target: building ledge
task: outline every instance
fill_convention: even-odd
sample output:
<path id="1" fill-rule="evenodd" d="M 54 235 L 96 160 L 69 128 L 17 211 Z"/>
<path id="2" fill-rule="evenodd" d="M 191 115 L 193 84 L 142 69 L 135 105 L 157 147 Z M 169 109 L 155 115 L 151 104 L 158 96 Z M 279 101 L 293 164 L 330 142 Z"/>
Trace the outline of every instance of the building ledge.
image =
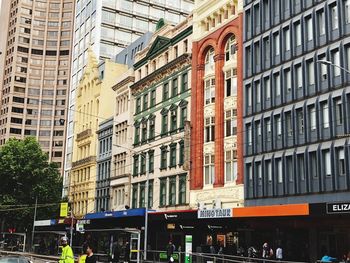
<path id="1" fill-rule="evenodd" d="M 96 156 L 90 156 L 85 158 L 72 163 L 72 168 L 76 168 L 80 166 L 85 165 L 87 164 L 96 162 Z"/>
<path id="2" fill-rule="evenodd" d="M 77 134 L 77 136 L 76 141 L 80 141 L 86 138 L 87 138 L 92 135 L 92 133 L 91 129 L 87 129 Z"/>

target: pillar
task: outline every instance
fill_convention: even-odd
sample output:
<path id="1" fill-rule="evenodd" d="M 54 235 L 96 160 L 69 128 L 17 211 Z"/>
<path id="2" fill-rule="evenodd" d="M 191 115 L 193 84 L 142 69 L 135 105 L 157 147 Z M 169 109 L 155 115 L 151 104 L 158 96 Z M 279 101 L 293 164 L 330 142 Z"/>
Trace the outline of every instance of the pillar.
<path id="1" fill-rule="evenodd" d="M 220 187 L 224 186 L 224 134 L 224 120 L 225 122 L 224 115 L 224 75 L 222 69 L 224 65 L 224 61 L 225 55 L 220 53 L 215 55 L 214 59 L 215 63 L 215 152 L 215 178 L 214 187 Z"/>

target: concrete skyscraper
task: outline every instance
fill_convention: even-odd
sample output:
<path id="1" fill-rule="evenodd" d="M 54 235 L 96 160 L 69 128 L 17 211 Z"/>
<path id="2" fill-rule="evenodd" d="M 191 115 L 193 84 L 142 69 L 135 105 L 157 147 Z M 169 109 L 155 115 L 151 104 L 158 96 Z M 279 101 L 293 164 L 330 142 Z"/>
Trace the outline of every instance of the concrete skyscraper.
<path id="1" fill-rule="evenodd" d="M 74 119 L 73 121 L 76 93 L 76 88 L 83 73 L 87 60 L 87 50 L 90 46 L 98 59 L 113 58 L 128 45 L 146 32 L 155 30 L 156 24 L 160 18 L 164 18 L 168 23 L 177 24 L 187 16 L 193 9 L 193 0 L 153 0 L 149 1 L 109 0 L 98 1 L 94 0 L 78 0 L 76 5 L 75 20 L 74 46 L 72 58 L 73 64 L 71 75 L 70 95 L 67 134 L 67 142 L 65 162 L 64 191 L 63 195 L 66 195 L 67 186 L 69 181 L 67 177 L 71 168 L 72 155 Z M 135 48 L 131 55 L 133 56 L 144 47 L 139 46 Z M 130 59 L 126 55 L 125 64 Z"/>
<path id="2" fill-rule="evenodd" d="M 0 116 L 0 146 L 4 144 L 8 138 L 22 138 L 26 136 L 36 136 L 44 151 L 48 153 L 51 162 L 56 162 L 62 168 L 64 154 L 66 118 L 67 113 L 66 104 L 68 96 L 71 50 L 72 29 L 73 25 L 72 21 L 74 10 L 74 0 L 48 0 L 44 1 L 34 0 L 8 0 L 2 2 L 0 31 L 2 35 L 0 39 L 0 72 L 1 82 L 0 87 L 1 91 Z"/>

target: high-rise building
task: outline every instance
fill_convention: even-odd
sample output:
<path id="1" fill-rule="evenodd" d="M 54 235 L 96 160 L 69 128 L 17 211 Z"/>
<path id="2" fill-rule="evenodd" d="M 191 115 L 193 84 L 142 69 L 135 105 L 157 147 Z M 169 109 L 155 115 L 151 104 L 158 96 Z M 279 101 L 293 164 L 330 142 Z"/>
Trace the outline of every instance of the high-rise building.
<path id="1" fill-rule="evenodd" d="M 149 1 L 109 0 L 98 1 L 94 0 L 78 0 L 76 5 L 74 43 L 74 47 L 72 57 L 72 65 L 69 107 L 71 110 L 68 118 L 66 156 L 65 159 L 65 174 L 64 185 L 66 186 L 68 182 L 67 177 L 71 168 L 73 137 L 73 115 L 76 96 L 76 88 L 82 75 L 87 59 L 87 50 L 90 45 L 98 59 L 113 57 L 128 45 L 146 32 L 150 31 L 154 31 L 157 21 L 162 18 L 173 24 L 177 24 L 192 11 L 193 5 L 193 0 L 153 0 Z M 141 46 L 130 55 L 135 56 L 136 52 L 142 50 Z M 126 56 L 124 64 L 131 60 Z"/>
<path id="2" fill-rule="evenodd" d="M 350 52 L 350 1 L 289 1 L 246 0 L 244 6 L 245 19 L 244 38 L 245 65 L 244 72 L 244 120 L 245 204 L 251 217 L 262 215 L 260 211 L 265 211 L 264 216 L 290 216 L 282 226 L 277 221 L 271 234 L 294 245 L 283 246 L 285 250 L 295 254 L 294 260 L 303 261 L 313 261 L 322 256 L 325 250 L 334 255 L 341 255 L 344 244 L 349 244 L 349 228 L 342 228 L 348 220 L 350 180 L 350 151 L 349 144 L 350 122 L 350 90 L 349 86 Z M 300 255 L 299 251 L 306 251 L 306 255 Z M 288 237 L 283 233 L 294 233 Z"/>
<path id="3" fill-rule="evenodd" d="M 235 208 L 243 205 L 243 158 L 242 145 L 243 141 L 242 130 L 242 78 L 243 60 L 242 55 L 243 1 L 235 1 L 221 0 L 219 1 L 195 1 L 195 9 L 193 15 L 194 22 L 192 68 L 192 103 L 191 110 L 193 118 L 191 122 L 192 129 L 191 144 L 191 204 L 201 209 Z"/>
<path id="4" fill-rule="evenodd" d="M 0 145 L 4 144 L 8 138 L 22 138 L 26 136 L 33 136 L 37 138 L 44 151 L 48 152 L 50 161 L 55 162 L 62 168 L 64 154 L 67 108 L 67 103 L 69 82 L 72 34 L 73 26 L 72 22 L 75 4 L 73 0 L 51 0 L 47 1 L 31 0 L 11 0 L 2 2 L 1 19 L 1 34 L 0 45 L 2 53 L 0 63 L 1 89 L 0 118 Z"/>

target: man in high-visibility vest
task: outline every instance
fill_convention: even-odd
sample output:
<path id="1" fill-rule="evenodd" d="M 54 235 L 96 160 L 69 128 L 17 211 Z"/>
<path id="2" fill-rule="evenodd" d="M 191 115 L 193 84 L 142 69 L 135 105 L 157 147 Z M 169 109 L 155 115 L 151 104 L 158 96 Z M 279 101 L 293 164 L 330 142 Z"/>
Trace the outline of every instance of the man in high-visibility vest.
<path id="1" fill-rule="evenodd" d="M 60 258 L 59 263 L 74 263 L 74 255 L 72 249 L 68 244 L 68 238 L 65 236 L 61 238 L 62 252 L 62 254 Z"/>

